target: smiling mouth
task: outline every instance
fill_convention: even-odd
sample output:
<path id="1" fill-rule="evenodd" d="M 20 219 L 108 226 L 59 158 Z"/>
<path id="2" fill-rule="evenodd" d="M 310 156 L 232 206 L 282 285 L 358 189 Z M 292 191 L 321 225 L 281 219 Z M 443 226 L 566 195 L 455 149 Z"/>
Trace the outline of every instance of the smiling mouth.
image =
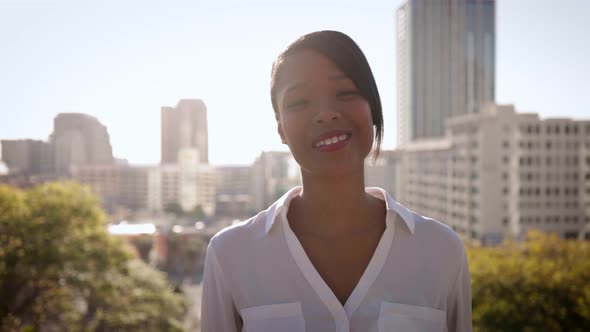
<path id="1" fill-rule="evenodd" d="M 332 137 L 320 140 L 313 144 L 314 148 L 317 148 L 328 147 L 332 145 L 341 142 L 346 141 L 351 138 L 351 134 L 341 134 L 339 135 L 335 135 Z"/>

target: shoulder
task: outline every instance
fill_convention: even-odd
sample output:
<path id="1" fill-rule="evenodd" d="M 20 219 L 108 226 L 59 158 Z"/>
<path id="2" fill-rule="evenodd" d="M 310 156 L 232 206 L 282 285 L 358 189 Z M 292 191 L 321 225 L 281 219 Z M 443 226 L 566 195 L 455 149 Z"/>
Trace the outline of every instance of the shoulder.
<path id="1" fill-rule="evenodd" d="M 422 215 L 408 208 L 397 201 L 387 192 L 383 189 L 377 187 L 373 187 L 368 190 L 373 193 L 377 192 L 384 197 L 387 204 L 388 211 L 394 211 L 397 216 L 397 224 L 402 227 L 396 226 L 396 233 L 400 232 L 407 235 L 409 240 L 418 244 L 426 249 L 433 249 L 447 251 L 458 254 L 465 252 L 463 241 L 456 232 L 447 225 L 440 221 Z"/>
<path id="2" fill-rule="evenodd" d="M 450 262 L 456 261 L 458 264 L 465 254 L 465 248 L 463 240 L 452 228 L 440 221 L 422 215 L 396 202 L 395 210 L 400 218 L 400 222 L 405 222 L 406 226 L 402 229 L 410 229 L 413 231 L 403 232 L 409 235 L 405 238 L 411 242 L 414 249 L 418 251 L 430 254 L 435 252 L 440 259 L 446 259 Z"/>
<path id="3" fill-rule="evenodd" d="M 464 251 L 464 243 L 460 236 L 450 227 L 442 222 L 419 214 L 415 212 L 412 212 L 415 223 L 415 233 L 424 240 L 432 241 L 433 245 L 449 247 L 449 249 L 460 252 Z"/>
<path id="4" fill-rule="evenodd" d="M 229 252 L 235 252 L 242 249 L 246 246 L 262 236 L 265 232 L 265 228 L 267 211 L 263 210 L 256 215 L 248 219 L 225 228 L 216 233 L 211 239 L 209 243 L 209 249 L 213 248 L 217 255 Z"/>
<path id="5" fill-rule="evenodd" d="M 451 288 L 458 276 L 468 270 L 466 251 L 465 245 L 463 239 L 452 229 L 447 225 L 437 220 L 423 216 L 411 210 L 409 214 L 414 222 L 414 234 L 409 236 L 404 236 L 403 242 L 407 248 L 411 250 L 413 258 L 423 263 L 428 271 L 438 277 L 443 286 Z"/>

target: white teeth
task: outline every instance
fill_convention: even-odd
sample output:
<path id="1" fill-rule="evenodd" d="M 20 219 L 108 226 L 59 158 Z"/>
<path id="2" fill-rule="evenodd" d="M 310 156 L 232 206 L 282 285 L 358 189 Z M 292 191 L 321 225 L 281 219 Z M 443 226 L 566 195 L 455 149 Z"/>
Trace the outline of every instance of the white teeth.
<path id="1" fill-rule="evenodd" d="M 337 136 L 320 141 L 314 146 L 319 147 L 326 145 L 331 145 L 331 144 L 346 140 L 348 136 L 346 134 L 342 134 L 344 135 Z"/>

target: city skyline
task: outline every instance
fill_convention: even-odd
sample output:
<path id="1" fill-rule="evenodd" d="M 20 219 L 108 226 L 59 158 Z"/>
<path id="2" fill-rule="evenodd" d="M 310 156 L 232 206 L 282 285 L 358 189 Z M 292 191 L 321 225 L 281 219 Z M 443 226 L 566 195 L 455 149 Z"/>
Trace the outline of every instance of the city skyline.
<path id="1" fill-rule="evenodd" d="M 115 158 L 127 158 L 132 164 L 157 164 L 160 158 L 160 108 L 182 99 L 201 99 L 207 104 L 209 127 L 209 159 L 212 164 L 250 164 L 264 150 L 286 150 L 277 136 L 269 95 L 270 66 L 278 53 L 290 42 L 302 34 L 319 29 L 336 29 L 347 33 L 359 43 L 373 68 L 383 101 L 385 124 L 384 149 L 396 147 L 396 97 L 395 12 L 404 1 L 377 1 L 367 5 L 338 1 L 272 3 L 268 1 L 257 1 L 246 4 L 232 1 L 207 5 L 179 2 L 177 6 L 154 5 L 147 7 L 138 2 L 76 5 L 73 1 L 0 1 L 0 41 L 7 51 L 0 55 L 0 71 L 5 79 L 0 79 L 0 139 L 48 139 L 53 118 L 59 113 L 76 112 L 89 114 L 99 119 L 108 129 Z M 496 19 L 497 34 L 496 99 L 498 103 L 514 103 L 519 110 L 541 113 L 541 117 L 560 117 L 587 118 L 589 112 L 584 110 L 583 79 L 589 71 L 587 39 L 583 32 L 589 24 L 584 18 L 590 13 L 590 4 L 583 2 L 498 1 Z"/>

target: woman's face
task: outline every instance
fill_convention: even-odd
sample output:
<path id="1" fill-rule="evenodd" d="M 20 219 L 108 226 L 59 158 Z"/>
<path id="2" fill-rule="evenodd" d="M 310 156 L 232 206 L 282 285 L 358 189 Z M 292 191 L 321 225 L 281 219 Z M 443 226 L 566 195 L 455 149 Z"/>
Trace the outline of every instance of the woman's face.
<path id="1" fill-rule="evenodd" d="M 351 79 L 346 76 L 330 59 L 315 51 L 306 49 L 286 57 L 281 67 L 276 90 L 277 112 L 276 117 L 279 133 L 283 142 L 288 145 L 294 157 L 305 174 L 332 176 L 363 170 L 364 160 L 371 150 L 373 143 L 373 128 L 372 117 L 369 103 L 362 95 Z"/>

